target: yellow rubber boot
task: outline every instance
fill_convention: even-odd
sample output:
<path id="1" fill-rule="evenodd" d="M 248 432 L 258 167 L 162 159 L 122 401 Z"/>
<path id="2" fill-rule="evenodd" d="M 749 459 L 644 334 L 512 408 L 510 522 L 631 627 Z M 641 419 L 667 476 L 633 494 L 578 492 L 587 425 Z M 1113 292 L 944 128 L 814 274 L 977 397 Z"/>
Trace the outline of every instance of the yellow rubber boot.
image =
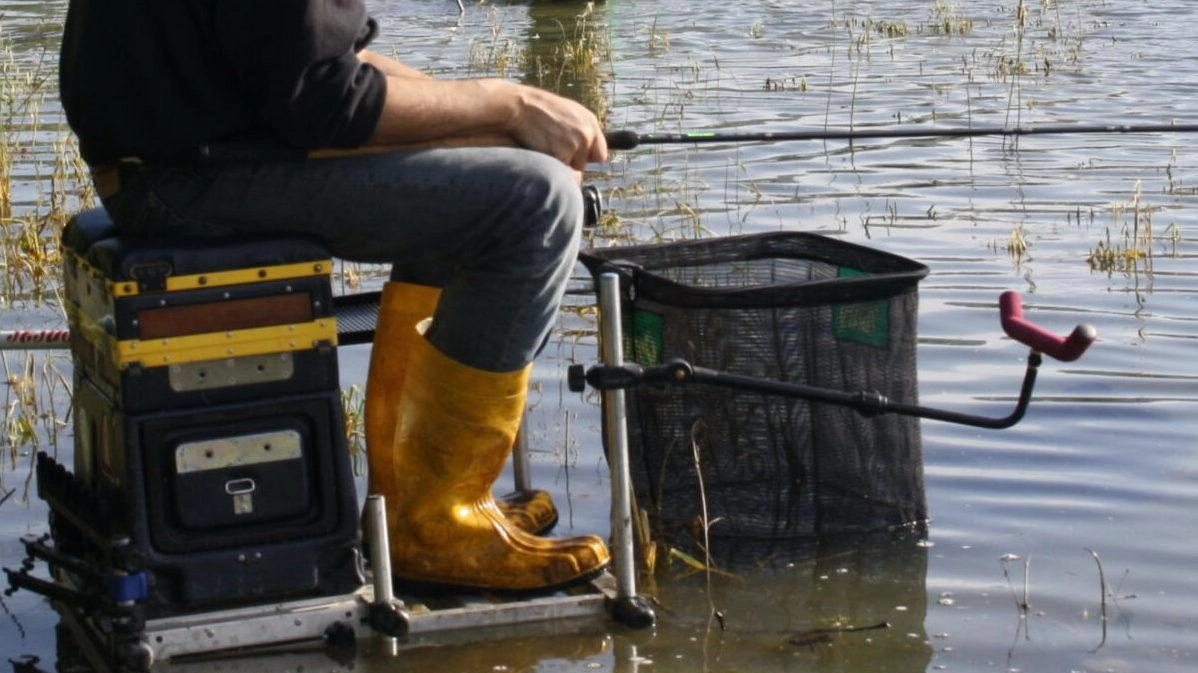
<path id="1" fill-rule="evenodd" d="M 388 503 L 392 569 L 397 577 L 413 581 L 500 590 L 532 590 L 564 585 L 597 574 L 611 559 L 601 539 L 590 535 L 563 542 L 524 534 L 498 513 L 490 489 L 504 467 L 523 414 L 530 366 L 515 372 L 497 373 L 474 369 L 446 357 L 420 336 L 412 340 L 409 370 L 398 410 L 391 484 L 378 484 Z"/>
<path id="2" fill-rule="evenodd" d="M 537 489 L 515 491 L 495 497 L 496 504 L 501 514 L 519 530 L 536 535 L 543 534 L 551 530 L 558 520 L 558 513 L 551 496 L 546 491 Z"/>
<path id="3" fill-rule="evenodd" d="M 368 493 L 379 493 L 379 477 L 393 472 L 392 449 L 397 408 L 408 367 L 408 356 L 413 339 L 420 338 L 414 327 L 418 322 L 434 314 L 441 292 L 439 288 L 409 283 L 389 282 L 384 285 L 381 296 L 366 385 L 363 413 L 363 423 L 369 464 L 368 477 Z"/>
<path id="4" fill-rule="evenodd" d="M 383 285 L 374 342 L 378 347 L 372 349 L 364 403 L 364 430 L 369 459 L 368 493 L 378 493 L 376 474 L 390 474 L 392 468 L 391 448 L 393 443 L 396 412 L 407 368 L 408 353 L 412 339 L 418 337 L 414 328 L 419 321 L 433 315 L 441 293 L 440 288 L 403 282 L 390 282 Z M 495 499 L 499 510 L 520 529 L 530 533 L 542 533 L 553 527 L 559 517 L 551 495 L 541 489 L 508 493 Z"/>
<path id="5" fill-rule="evenodd" d="M 542 489 L 532 489 L 527 491 L 515 491 L 495 497 L 495 502 L 501 514 L 520 530 L 532 534 L 544 534 L 555 526 L 558 520 L 558 512 L 550 494 Z"/>

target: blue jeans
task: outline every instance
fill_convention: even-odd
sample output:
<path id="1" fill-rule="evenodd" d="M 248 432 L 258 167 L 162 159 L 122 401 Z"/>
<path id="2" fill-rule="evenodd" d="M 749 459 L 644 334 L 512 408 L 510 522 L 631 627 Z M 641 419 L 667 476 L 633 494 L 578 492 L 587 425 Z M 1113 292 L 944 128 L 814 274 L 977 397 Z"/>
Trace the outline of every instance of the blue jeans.
<path id="1" fill-rule="evenodd" d="M 104 202 L 122 234 L 140 236 L 217 237 L 286 232 L 313 235 L 323 240 L 333 256 L 354 261 L 393 264 L 393 278 L 444 288 L 428 338 L 442 353 L 464 364 L 490 371 L 515 371 L 531 361 L 553 326 L 564 289 L 575 261 L 583 217 L 583 196 L 572 171 L 550 156 L 516 148 L 468 148 L 357 155 L 331 159 L 267 162 L 221 166 L 171 166 L 122 170 L 122 189 Z"/>

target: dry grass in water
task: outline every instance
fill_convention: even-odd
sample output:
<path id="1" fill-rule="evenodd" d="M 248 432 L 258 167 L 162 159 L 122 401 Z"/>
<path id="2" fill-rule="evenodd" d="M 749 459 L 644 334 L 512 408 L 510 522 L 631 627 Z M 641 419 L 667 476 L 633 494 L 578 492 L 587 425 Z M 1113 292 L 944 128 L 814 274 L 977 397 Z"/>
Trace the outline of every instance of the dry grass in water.
<path id="1" fill-rule="evenodd" d="M 932 16 L 927 27 L 930 32 L 948 35 L 964 35 L 970 33 L 973 29 L 973 20 L 962 14 L 956 3 L 937 1 L 932 8 Z"/>
<path id="2" fill-rule="evenodd" d="M 345 412 L 344 417 L 345 430 L 348 450 L 351 458 L 354 473 L 360 475 L 365 473 L 366 446 L 365 441 L 364 418 L 364 408 L 365 396 L 362 388 L 355 384 L 342 389 L 342 401 Z"/>
<path id="3" fill-rule="evenodd" d="M 1130 202 L 1112 205 L 1114 225 L 1107 227 L 1104 239 L 1100 239 L 1087 258 L 1091 269 L 1108 273 L 1119 272 L 1130 274 L 1141 271 L 1151 274 L 1153 263 L 1153 244 L 1156 239 L 1153 232 L 1153 215 L 1157 207 L 1143 203 L 1142 182 L 1138 181 Z M 1176 246 L 1180 238 L 1180 230 L 1175 226 L 1170 226 L 1168 239 Z M 1112 235 L 1112 226 L 1118 233 Z"/>
<path id="4" fill-rule="evenodd" d="M 59 259 L 57 242 L 62 229 L 73 212 L 95 204 L 95 195 L 86 169 L 73 138 L 62 122 L 51 125 L 43 124 L 40 115 L 45 90 L 54 77 L 53 69 L 43 61 L 31 62 L 17 58 L 0 25 L 0 265 L 0 302 L 8 306 L 18 299 L 41 301 L 55 300 L 58 288 Z M 19 175 L 34 175 L 33 186 L 22 188 Z M 48 135 L 59 138 L 47 147 L 45 139 Z"/>
<path id="5" fill-rule="evenodd" d="M 40 115 L 46 90 L 53 81 L 54 70 L 46 61 L 17 57 L 0 24 L 0 306 L 8 309 L 20 302 L 47 306 L 61 315 L 59 236 L 71 213 L 95 203 L 95 195 L 76 144 L 63 123 L 45 124 Z M 20 492 L 19 500 L 29 499 L 32 469 L 23 474 L 23 488 L 3 483 L 6 474 L 15 474 L 18 466 L 30 467 L 37 451 L 56 452 L 60 433 L 68 423 L 70 409 L 59 409 L 70 398 L 69 361 L 62 356 L 26 352 L 0 357 L 4 375 L 4 460 L 0 461 L 0 501 L 6 501 Z"/>
<path id="6" fill-rule="evenodd" d="M 990 247 L 996 250 L 1002 250 L 1007 253 L 1010 257 L 1016 261 L 1021 261 L 1030 249 L 1030 245 L 1026 237 L 1022 224 L 1012 229 L 1006 238 L 1000 241 L 995 241 Z"/>
<path id="7" fill-rule="evenodd" d="M 46 451 L 56 456 L 60 432 L 69 424 L 69 414 L 56 408 L 59 401 L 69 399 L 71 384 L 60 368 L 60 357 L 40 357 L 31 352 L 20 355 L 18 364 L 11 364 L 9 357 L 0 357 L 3 368 L 5 388 L 3 437 L 4 445 L 3 460 L 0 460 L 0 503 L 15 496 L 19 502 L 27 502 L 32 494 L 33 461 L 37 451 Z M 5 484 L 5 473 L 16 474 L 19 467 L 27 468 L 19 485 Z"/>
<path id="8" fill-rule="evenodd" d="M 549 40 L 543 44 L 553 45 L 551 49 L 535 48 L 538 43 L 521 53 L 522 67 L 531 83 L 577 100 L 588 108 L 601 120 L 607 117 L 609 106 L 605 85 L 612 77 L 610 36 L 606 25 L 593 21 L 593 3 L 588 3 L 581 13 L 573 17 L 573 28 L 567 29 L 558 19 L 551 19 L 547 22 L 561 32 L 562 40 Z"/>

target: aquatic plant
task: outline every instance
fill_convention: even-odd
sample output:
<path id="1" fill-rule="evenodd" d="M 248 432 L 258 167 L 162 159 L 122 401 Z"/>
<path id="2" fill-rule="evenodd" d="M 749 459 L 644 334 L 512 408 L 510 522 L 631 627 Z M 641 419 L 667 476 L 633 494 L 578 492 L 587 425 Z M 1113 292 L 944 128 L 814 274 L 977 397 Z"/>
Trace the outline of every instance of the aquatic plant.
<path id="1" fill-rule="evenodd" d="M 486 40 L 475 41 L 471 46 L 468 60 L 470 68 L 469 76 L 484 76 L 505 77 L 510 74 L 513 64 L 518 63 L 522 57 L 522 49 L 518 47 L 512 39 L 503 36 L 504 31 L 502 21 L 494 20 L 490 26 L 490 38 Z M 493 11 L 492 17 L 501 16 Z"/>
<path id="2" fill-rule="evenodd" d="M 55 301 L 60 261 L 55 243 L 70 215 L 81 207 L 89 207 L 95 203 L 95 194 L 75 141 L 63 122 L 45 125 L 40 117 L 46 91 L 54 77 L 53 68 L 42 58 L 33 61 L 18 58 L 0 25 L 0 261 L 3 271 L 0 277 L 0 303 L 9 304 L 20 297 L 39 301 Z M 22 185 L 18 175 L 34 175 L 33 185 L 18 193 Z M 56 138 L 47 144 L 46 137 Z"/>
<path id="3" fill-rule="evenodd" d="M 939 1 L 933 4 L 931 11 L 932 15 L 928 25 L 929 32 L 948 35 L 965 35 L 973 30 L 973 20 L 962 14 L 956 3 Z"/>
<path id="4" fill-rule="evenodd" d="M 655 18 L 649 31 L 648 42 L 648 50 L 651 55 L 657 55 L 667 52 L 671 50 L 670 36 L 668 30 L 659 30 L 656 19 Z"/>
<path id="5" fill-rule="evenodd" d="M 59 411 L 58 400 L 69 399 L 70 383 L 60 367 L 63 362 L 62 356 L 42 357 L 28 351 L 22 355 L 17 364 L 11 364 L 8 357 L 0 358 L 5 386 L 3 437 L 3 457 L 0 461 L 0 503 L 9 500 L 19 489 L 15 486 L 10 487 L 3 482 L 6 471 L 15 473 L 16 469 L 23 465 L 28 468 L 22 480 L 17 501 L 27 502 L 32 494 L 33 461 L 37 451 L 45 450 L 56 456 L 60 431 L 66 428 L 70 414 Z"/>
<path id="6" fill-rule="evenodd" d="M 537 31 L 529 47 L 521 52 L 520 59 L 525 81 L 579 101 L 602 120 L 607 117 L 609 105 L 605 87 L 612 77 L 610 34 L 606 25 L 594 19 L 594 3 L 587 3 L 582 12 L 573 16 L 573 25 L 568 29 L 551 8 L 535 8 L 545 14 L 534 14 L 534 27 Z M 556 34 L 549 39 L 542 33 L 551 31 Z"/>
<path id="7" fill-rule="evenodd" d="M 55 74 L 44 53 L 37 60 L 18 56 L 0 24 L 0 306 L 9 307 L 21 300 L 46 305 L 60 313 L 60 258 L 57 243 L 66 220 L 79 206 L 94 203 L 95 195 L 73 138 L 62 123 L 44 124 L 40 113 Z M 23 463 L 31 462 L 37 450 L 56 450 L 59 435 L 70 414 L 56 407 L 70 396 L 70 381 L 62 372 L 70 365 L 63 356 L 27 352 L 0 358 L 4 374 L 4 460 L 0 460 L 0 503 L 16 496 L 17 489 L 3 485 L 3 475 Z M 32 473 L 28 471 L 18 500 L 28 500 Z"/>
<path id="8" fill-rule="evenodd" d="M 365 446 L 364 411 L 365 394 L 362 388 L 354 383 L 341 389 L 341 396 L 344 409 L 344 421 L 347 446 L 351 459 L 354 473 L 358 475 L 364 474 L 364 460 L 366 455 Z"/>
<path id="9" fill-rule="evenodd" d="M 1110 225 L 1106 229 L 1104 239 L 1100 239 L 1087 258 L 1091 269 L 1111 273 L 1117 271 L 1128 273 L 1142 271 L 1151 275 L 1153 258 L 1152 244 L 1154 239 L 1153 230 L 1153 214 L 1158 208 L 1144 203 L 1142 189 L 1142 181 L 1137 181 L 1134 193 L 1129 202 L 1113 204 L 1111 208 L 1118 234 L 1113 238 Z"/>

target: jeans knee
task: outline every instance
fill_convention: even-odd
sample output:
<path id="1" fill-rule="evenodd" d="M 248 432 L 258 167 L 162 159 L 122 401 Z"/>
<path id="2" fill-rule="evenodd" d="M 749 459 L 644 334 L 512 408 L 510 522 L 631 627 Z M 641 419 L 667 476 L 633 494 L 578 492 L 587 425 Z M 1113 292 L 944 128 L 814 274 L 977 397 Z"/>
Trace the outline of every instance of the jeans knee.
<path id="1" fill-rule="evenodd" d="M 574 171 L 554 160 L 554 168 L 545 174 L 547 195 L 546 206 L 554 215 L 551 219 L 554 223 L 552 230 L 546 233 L 547 238 L 552 238 L 553 247 L 564 251 L 570 248 L 575 249 L 582 229 L 585 205 L 582 191 Z"/>
<path id="2" fill-rule="evenodd" d="M 561 275 L 560 269 L 572 267 L 578 248 L 584 217 L 584 200 L 581 189 L 573 171 L 553 158 L 536 159 L 537 164 L 528 180 L 531 184 L 524 197 L 526 211 L 520 228 L 526 237 L 528 252 L 542 258 L 547 271 L 552 275 Z"/>

